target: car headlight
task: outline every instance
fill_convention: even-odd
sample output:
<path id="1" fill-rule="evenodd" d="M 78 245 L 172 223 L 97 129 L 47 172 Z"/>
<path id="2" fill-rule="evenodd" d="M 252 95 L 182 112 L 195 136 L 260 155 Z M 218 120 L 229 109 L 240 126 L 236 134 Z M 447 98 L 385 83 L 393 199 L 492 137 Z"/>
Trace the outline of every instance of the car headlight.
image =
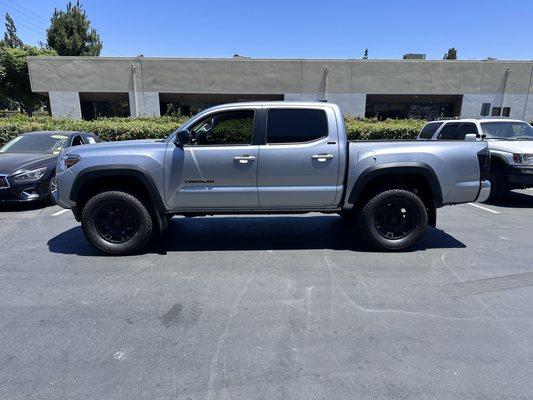
<path id="1" fill-rule="evenodd" d="M 524 157 L 524 155 L 519 153 L 514 153 L 513 156 L 513 161 L 516 163 L 523 163 L 525 162 Z"/>
<path id="2" fill-rule="evenodd" d="M 37 169 L 18 172 L 13 175 L 12 178 L 15 181 L 38 180 L 43 177 L 47 170 L 47 167 L 43 167 Z"/>
<path id="3" fill-rule="evenodd" d="M 516 163 L 525 164 L 529 164 L 533 162 L 533 154 L 528 154 L 514 153 L 513 156 L 513 161 Z"/>
<path id="4" fill-rule="evenodd" d="M 67 155 L 63 156 L 63 155 L 58 158 L 56 170 L 56 174 L 60 173 L 71 167 L 79 162 L 80 158 L 77 156 Z"/>

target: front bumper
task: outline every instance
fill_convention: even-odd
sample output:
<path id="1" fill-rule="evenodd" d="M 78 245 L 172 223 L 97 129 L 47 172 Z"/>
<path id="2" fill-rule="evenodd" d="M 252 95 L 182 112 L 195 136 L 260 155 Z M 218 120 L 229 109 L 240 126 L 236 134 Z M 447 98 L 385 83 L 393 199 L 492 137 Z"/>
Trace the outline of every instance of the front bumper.
<path id="1" fill-rule="evenodd" d="M 475 202 L 483 202 L 487 200 L 488 199 L 490 195 L 491 187 L 490 181 L 486 180 L 484 180 L 480 182 L 480 190 L 476 199 Z"/>
<path id="2" fill-rule="evenodd" d="M 508 179 L 510 183 L 520 186 L 525 187 L 533 187 L 533 167 L 530 166 L 526 167 L 522 167 L 514 166 L 509 168 Z"/>
<path id="3" fill-rule="evenodd" d="M 15 183 L 9 180 L 10 186 L 5 188 L 0 188 L 0 204 L 23 203 L 35 202 L 45 200 L 49 198 L 49 190 L 50 180 L 34 182 L 22 183 Z"/>

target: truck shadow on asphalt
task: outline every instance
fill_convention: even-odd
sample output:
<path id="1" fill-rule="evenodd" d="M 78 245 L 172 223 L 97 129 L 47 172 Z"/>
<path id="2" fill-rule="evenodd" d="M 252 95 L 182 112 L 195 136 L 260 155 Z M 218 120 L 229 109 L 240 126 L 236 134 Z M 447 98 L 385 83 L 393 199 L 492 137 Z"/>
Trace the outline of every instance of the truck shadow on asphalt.
<path id="1" fill-rule="evenodd" d="M 184 218 L 176 217 L 169 222 L 169 229 L 165 234 L 157 236 L 141 253 L 164 254 L 175 252 L 200 251 L 294 250 L 305 250 L 326 249 L 365 252 L 374 251 L 367 246 L 359 235 L 353 223 L 334 216 L 309 216 L 305 217 L 293 216 L 260 217 L 241 216 L 233 217 Z M 90 246 L 83 236 L 81 228 L 77 226 L 56 236 L 48 241 L 49 250 L 54 253 L 73 254 L 84 256 L 96 256 L 103 255 Z M 405 251 L 415 251 L 436 248 L 442 249 L 451 248 L 466 248 L 464 244 L 442 230 L 429 227 L 424 236 L 413 246 Z"/>
<path id="2" fill-rule="evenodd" d="M 530 191 L 531 194 L 527 194 L 522 192 L 515 192 L 511 191 L 506 199 L 498 201 L 489 201 L 485 202 L 485 204 L 503 207 L 514 208 L 533 208 L 533 192 Z"/>

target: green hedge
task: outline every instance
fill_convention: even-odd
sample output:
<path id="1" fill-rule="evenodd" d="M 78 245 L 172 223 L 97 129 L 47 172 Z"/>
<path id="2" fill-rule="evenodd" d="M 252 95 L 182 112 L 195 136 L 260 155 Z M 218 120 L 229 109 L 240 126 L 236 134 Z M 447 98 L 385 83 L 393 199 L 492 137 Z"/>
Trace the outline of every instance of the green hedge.
<path id="1" fill-rule="evenodd" d="M 387 140 L 410 139 L 415 139 L 422 128 L 427 122 L 423 120 L 405 119 L 391 120 L 380 121 L 376 119 L 351 119 L 347 118 L 345 121 L 347 133 L 350 140 Z"/>
<path id="2" fill-rule="evenodd" d="M 110 141 L 147 138 L 164 138 L 184 122 L 186 118 L 161 117 L 157 118 L 105 118 L 91 121 L 60 119 L 53 119 L 47 116 L 31 117 L 18 115 L 6 118 L 0 118 L 0 146 L 20 133 L 33 131 L 48 130 L 68 130 L 93 132 L 99 135 L 103 140 Z M 372 119 L 358 119 L 346 118 L 346 124 L 349 140 L 377 140 L 400 139 L 414 139 L 426 121 L 416 120 L 392 120 L 380 121 Z"/>
<path id="3" fill-rule="evenodd" d="M 107 118 L 90 121 L 61 119 L 53 119 L 47 116 L 37 117 L 28 117 L 20 115 L 14 117 L 4 118 L 0 118 L 0 146 L 15 136 L 21 133 L 34 131 L 55 130 L 88 131 L 98 134 L 103 140 L 108 141 L 149 138 L 163 138 L 167 136 L 184 122 L 186 118 L 172 118 L 168 117 L 154 118 Z"/>

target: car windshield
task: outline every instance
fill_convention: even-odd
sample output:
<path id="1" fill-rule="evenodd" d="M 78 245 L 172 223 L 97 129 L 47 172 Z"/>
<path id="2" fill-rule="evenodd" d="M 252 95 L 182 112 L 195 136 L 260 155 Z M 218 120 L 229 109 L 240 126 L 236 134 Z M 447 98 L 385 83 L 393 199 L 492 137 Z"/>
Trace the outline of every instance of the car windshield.
<path id="1" fill-rule="evenodd" d="M 485 122 L 481 123 L 482 130 L 487 139 L 521 140 L 533 140 L 533 127 L 525 122 L 511 122 L 502 121 L 498 122 Z"/>
<path id="2" fill-rule="evenodd" d="M 26 134 L 18 136 L 11 140 L 0 149 L 0 153 L 31 153 L 54 154 L 59 154 L 63 148 L 68 147 L 68 136 L 57 134 L 46 134 Z"/>

